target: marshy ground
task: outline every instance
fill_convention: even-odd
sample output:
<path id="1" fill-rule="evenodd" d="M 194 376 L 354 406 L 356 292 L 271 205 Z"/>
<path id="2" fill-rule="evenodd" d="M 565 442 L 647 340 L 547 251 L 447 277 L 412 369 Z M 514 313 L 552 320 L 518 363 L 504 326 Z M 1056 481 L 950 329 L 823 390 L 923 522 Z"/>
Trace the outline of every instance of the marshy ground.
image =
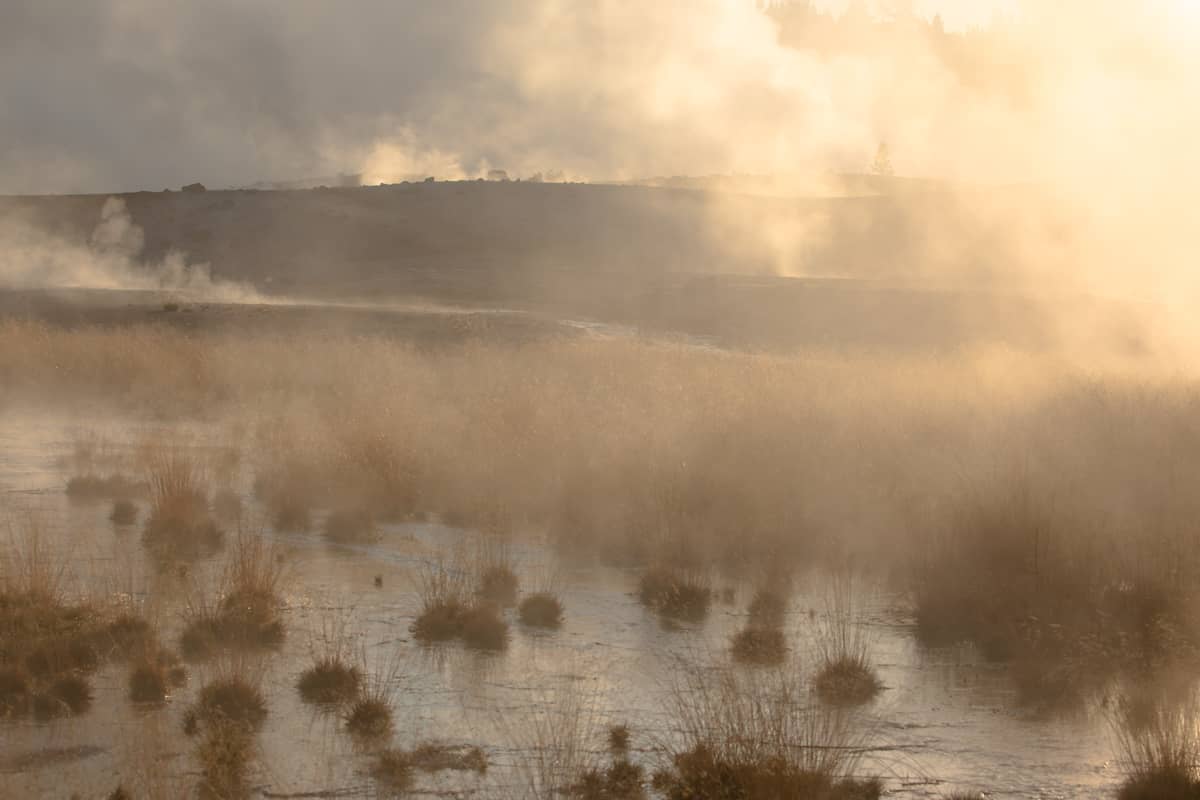
<path id="1" fill-rule="evenodd" d="M 1166 463 L 1174 476 L 1200 461 L 1200 441 L 1191 412 L 1200 395 L 1187 379 L 1128 369 L 1061 373 L 1031 354 L 887 357 L 828 351 L 759 355 L 555 324 L 514 340 L 440 316 L 437 346 L 378 322 L 357 329 L 304 310 L 166 310 L 144 296 L 130 320 L 18 315 L 0 321 L 0 502 L 5 517 L 1 625 L 32 574 L 54 577 L 53 613 L 84 620 L 88 643 L 145 625 L 146 643 L 29 673 L 29 652 L 0 653 L 14 700 L 1 715 L 0 789 L 5 796 L 105 796 L 119 785 L 133 797 L 441 792 L 484 797 L 841 797 L 900 796 L 1078 797 L 1110 795 L 1148 764 L 1139 715 L 1113 713 L 1129 687 L 1160 687 L 1195 663 L 1189 492 L 1147 468 Z M 213 315 L 278 314 L 294 321 L 225 327 Z M 38 530 L 38 570 L 28 571 L 30 526 Z M 741 794 L 704 794 L 716 778 Z"/>

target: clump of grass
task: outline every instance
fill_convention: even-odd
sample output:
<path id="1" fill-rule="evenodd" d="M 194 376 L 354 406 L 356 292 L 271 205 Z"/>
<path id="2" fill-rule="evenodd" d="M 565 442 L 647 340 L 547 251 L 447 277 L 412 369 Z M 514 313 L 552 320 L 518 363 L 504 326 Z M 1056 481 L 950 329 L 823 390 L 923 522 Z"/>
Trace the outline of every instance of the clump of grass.
<path id="1" fill-rule="evenodd" d="M 109 518 L 115 525 L 120 525 L 125 526 L 134 524 L 138 516 L 138 508 L 133 502 L 127 499 L 119 499 L 114 502 Z"/>
<path id="2" fill-rule="evenodd" d="M 346 632 L 348 618 L 323 617 L 319 637 L 310 647 L 312 663 L 298 678 L 297 688 L 304 702 L 326 705 L 338 705 L 350 702 L 357 697 L 364 683 L 363 672 L 357 665 L 350 663 L 351 641 Z"/>
<path id="3" fill-rule="evenodd" d="M 276 646 L 284 639 L 285 631 L 279 612 L 281 601 L 277 592 L 282 575 L 282 563 L 276 550 L 260 538 L 244 534 L 239 538 L 227 564 L 223 583 L 228 589 L 215 605 L 202 597 L 194 598 L 186 611 L 187 621 L 180 640 L 181 653 L 190 660 L 201 660 L 226 647 L 256 648 Z"/>
<path id="4" fill-rule="evenodd" d="M 912 572 L 918 638 L 928 646 L 970 641 L 989 661 L 1010 662 L 1020 701 L 1051 711 L 1082 703 L 1093 690 L 1103 689 L 1119 670 L 1140 671 L 1195 652 L 1197 637 L 1188 582 L 1180 580 L 1182 563 L 1192 561 L 1180 551 L 1161 552 L 1145 541 L 1118 540 L 1091 516 L 1094 512 L 1063 501 L 1046 490 L 1050 482 L 1022 471 L 952 499 L 930 538 L 914 549 L 922 555 Z M 1155 530 L 1155 523 L 1146 523 L 1147 533 Z"/>
<path id="5" fill-rule="evenodd" d="M 476 594 L 483 602 L 501 607 L 510 607 L 516 605 L 519 589 L 519 580 L 514 568 L 510 550 L 506 542 L 495 534 L 484 537 L 479 543 L 475 559 L 476 585 Z"/>
<path id="6" fill-rule="evenodd" d="M 66 488 L 67 496 L 74 500 L 126 500 L 146 494 L 146 487 L 145 483 L 140 483 L 123 475 L 113 474 L 107 476 L 87 475 L 75 476 L 69 479 Z"/>
<path id="7" fill-rule="evenodd" d="M 77 715 L 89 710 L 93 698 L 91 686 L 81 674 L 65 674 L 56 678 L 45 688 L 34 693 L 32 697 L 32 706 L 34 714 L 40 719 L 48 719 L 62 716 Z"/>
<path id="8" fill-rule="evenodd" d="M 849 715 L 806 704 L 794 676 L 779 671 L 740 673 L 729 670 L 703 670 L 683 664 L 676 674 L 673 708 L 682 737 L 671 756 L 670 765 L 655 774 L 652 786 L 667 800 L 726 800 L 730 798 L 858 798 L 873 800 L 881 795 L 882 785 L 876 780 L 850 779 L 857 768 L 862 743 Z"/>
<path id="9" fill-rule="evenodd" d="M 832 576 L 826 591 L 824 613 L 818 616 L 815 640 L 819 666 L 813 680 L 813 685 L 818 697 L 824 702 L 834 705 L 861 705 L 873 699 L 883 687 L 876 676 L 870 653 L 872 641 L 868 631 L 858 618 L 856 608 L 857 590 L 854 577 L 850 572 Z"/>
<path id="10" fill-rule="evenodd" d="M 150 513 L 144 527 L 143 540 L 147 546 L 165 556 L 178 557 L 194 557 L 215 553 L 223 543 L 223 533 L 212 518 L 208 505 L 203 471 L 197 462 L 179 452 L 159 452 L 150 458 L 148 479 L 151 495 Z"/>
<path id="11" fill-rule="evenodd" d="M 16 547 L 6 563 L 0 586 L 0 668 L 3 679 L 0 689 L 0 715 L 15 716 L 32 712 L 43 717 L 83 712 L 90 703 L 91 693 L 87 679 L 111 648 L 102 611 L 88 603 L 69 601 L 64 588 L 64 568 L 47 547 L 40 520 L 30 516 L 19 531 L 13 531 Z"/>
<path id="12" fill-rule="evenodd" d="M 593 767 L 584 771 L 575 785 L 567 788 L 565 795 L 581 800 L 633 800 L 644 797 L 644 768 L 625 759 L 617 759 L 605 767 Z"/>
<path id="13" fill-rule="evenodd" d="M 420 576 L 419 591 L 422 601 L 422 610 L 410 628 L 415 638 L 424 643 L 447 641 L 460 638 L 470 646 L 488 650 L 500 650 L 508 645 L 508 624 L 493 605 L 476 602 L 470 603 L 465 599 L 471 596 L 469 578 L 464 571 L 439 562 L 425 567 Z"/>
<path id="14" fill-rule="evenodd" d="M 703 573 L 656 566 L 644 573 L 639 581 L 638 596 L 643 605 L 669 618 L 698 622 L 706 617 L 711 603 L 713 594 L 710 581 Z"/>
<path id="15" fill-rule="evenodd" d="M 345 726 L 351 734 L 364 739 L 378 739 L 387 736 L 392 731 L 393 715 L 388 696 L 375 689 L 371 689 L 357 699 L 349 708 L 345 716 Z"/>
<path id="16" fill-rule="evenodd" d="M 609 727 L 607 737 L 609 750 L 615 754 L 623 754 L 628 752 L 631 739 L 631 732 L 627 724 L 616 724 Z"/>
<path id="17" fill-rule="evenodd" d="M 493 565 L 485 569 L 479 580 L 479 595 L 485 602 L 504 607 L 514 606 L 518 595 L 519 583 L 517 576 L 510 566 L 504 565 Z"/>
<path id="18" fill-rule="evenodd" d="M 278 531 L 307 532 L 312 526 L 310 511 L 307 506 L 296 501 L 280 502 L 274 509 L 273 518 L 273 526 Z"/>
<path id="19" fill-rule="evenodd" d="M 378 536 L 372 516 L 369 512 L 362 510 L 339 510 L 331 512 L 326 518 L 323 529 L 323 534 L 327 540 L 338 543 L 368 542 L 376 540 Z"/>
<path id="20" fill-rule="evenodd" d="M 508 625 L 496 607 L 488 604 L 478 604 L 466 610 L 462 617 L 460 636 L 468 646 L 483 650 L 502 650 L 508 645 Z"/>
<path id="21" fill-rule="evenodd" d="M 130 699 L 136 703 L 159 703 L 166 699 L 169 691 L 169 685 L 166 672 L 157 661 L 147 660 L 134 665 L 130 673 L 128 686 Z"/>
<path id="22" fill-rule="evenodd" d="M 160 651 L 156 653 L 148 652 L 131 665 L 128 683 L 129 697 L 134 703 L 161 703 L 167 698 L 172 688 L 182 686 L 186 680 L 186 672 L 175 655 L 167 651 Z"/>
<path id="23" fill-rule="evenodd" d="M 779 590 L 767 587 L 760 587 L 755 593 L 748 608 L 751 625 L 758 628 L 776 628 L 782 624 L 787 608 L 787 601 L 785 595 Z"/>
<path id="24" fill-rule="evenodd" d="M 1200 797 L 1200 728 L 1196 725 L 1200 717 L 1200 703 L 1193 689 L 1181 700 L 1138 694 L 1119 697 L 1110 718 L 1121 763 L 1126 772 L 1126 778 L 1118 792 L 1118 800 L 1193 800 Z"/>
<path id="25" fill-rule="evenodd" d="M 302 673 L 297 683 L 297 688 L 301 696 L 306 702 L 333 705 L 347 702 L 355 698 L 359 693 L 363 680 L 361 671 L 357 666 L 348 664 L 338 658 L 321 658 Z"/>
<path id="26" fill-rule="evenodd" d="M 457 771 L 470 771 L 482 774 L 487 770 L 488 764 L 486 754 L 477 746 L 459 746 L 433 742 L 425 742 L 408 753 L 409 762 L 416 768 L 424 772 Z"/>
<path id="27" fill-rule="evenodd" d="M 392 792 L 404 792 L 412 787 L 414 770 L 433 773 L 449 770 L 475 772 L 481 774 L 487 771 L 487 757 L 480 748 L 471 746 L 458 746 L 436 743 L 423 743 L 411 751 L 389 747 L 377 754 L 370 773 L 377 781 Z"/>
<path id="28" fill-rule="evenodd" d="M 231 728 L 252 731 L 259 729 L 267 717 L 268 711 L 265 698 L 255 678 L 246 669 L 235 667 L 224 672 L 202 687 L 190 711 L 185 727 L 190 727 L 193 731 L 211 727 L 223 730 Z"/>
<path id="29" fill-rule="evenodd" d="M 256 476 L 254 487 L 255 493 L 271 511 L 275 530 L 304 532 L 310 530 L 312 523 L 310 511 L 312 504 L 319 502 L 324 496 L 321 476 L 315 466 L 301 460 L 298 454 L 284 444 L 285 452 L 274 454 L 272 463 Z"/>
<path id="30" fill-rule="evenodd" d="M 445 598 L 434 603 L 426 605 L 411 626 L 410 630 L 418 641 L 425 643 L 448 641 L 458 637 L 462 629 L 462 619 L 467 609 L 457 598 Z"/>
<path id="31" fill-rule="evenodd" d="M 869 662 L 853 658 L 843 658 L 835 661 L 823 663 L 814 680 L 814 688 L 818 696 L 825 702 L 838 705 L 860 705 L 868 702 L 876 696 L 883 686 L 877 679 Z"/>
<path id="32" fill-rule="evenodd" d="M 106 625 L 105 632 L 111 651 L 127 657 L 146 649 L 156 641 L 156 634 L 150 623 L 144 617 L 128 611 L 119 614 Z"/>
<path id="33" fill-rule="evenodd" d="M 731 650 L 734 660 L 744 664 L 757 665 L 776 665 L 783 662 L 787 653 L 787 646 L 783 631 L 776 628 L 755 627 L 751 625 L 736 633 L 732 640 Z"/>
<path id="34" fill-rule="evenodd" d="M 378 753 L 371 769 L 371 774 L 377 782 L 393 793 L 401 793 L 407 791 L 411 787 L 413 780 L 413 767 L 410 755 L 406 750 L 388 748 Z"/>
<path id="35" fill-rule="evenodd" d="M 389 736 L 393 729 L 393 716 L 392 705 L 393 693 L 401 674 L 401 664 L 395 653 L 387 662 L 376 667 L 368 677 L 354 701 L 344 710 L 342 716 L 347 732 L 364 743 L 375 743 Z"/>
<path id="36" fill-rule="evenodd" d="M 215 800 L 232 800 L 249 796 L 250 792 L 246 782 L 255 751 L 254 731 L 251 726 L 227 720 L 216 720 L 206 727 L 195 751 L 195 756 L 201 768 L 200 797 Z"/>
<path id="37" fill-rule="evenodd" d="M 518 615 L 521 622 L 527 626 L 546 628 L 556 628 L 561 625 L 563 618 L 563 607 L 557 596 L 548 592 L 538 592 L 524 597 L 518 608 Z"/>
<path id="38" fill-rule="evenodd" d="M 20 668 L 11 666 L 0 666 L 0 718 L 21 716 L 29 711 L 31 700 L 31 681 L 28 675 Z"/>

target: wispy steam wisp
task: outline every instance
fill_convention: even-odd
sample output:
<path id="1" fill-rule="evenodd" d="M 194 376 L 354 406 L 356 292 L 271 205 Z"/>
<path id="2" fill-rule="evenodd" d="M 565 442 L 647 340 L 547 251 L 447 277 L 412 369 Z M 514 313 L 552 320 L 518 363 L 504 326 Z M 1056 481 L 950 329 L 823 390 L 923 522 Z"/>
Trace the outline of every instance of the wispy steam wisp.
<path id="1" fill-rule="evenodd" d="M 87 242 L 73 242 L 52 234 L 27 220 L 14 217 L 0 220 L 0 288 L 32 289 L 53 288 L 73 288 L 171 291 L 193 299 L 226 302 L 254 302 L 259 296 L 249 285 L 212 278 L 208 264 L 190 264 L 186 255 L 177 251 L 169 253 L 160 261 L 149 263 L 141 259 L 144 242 L 143 229 L 133 222 L 123 199 L 111 196 L 103 205 L 99 221 Z"/>

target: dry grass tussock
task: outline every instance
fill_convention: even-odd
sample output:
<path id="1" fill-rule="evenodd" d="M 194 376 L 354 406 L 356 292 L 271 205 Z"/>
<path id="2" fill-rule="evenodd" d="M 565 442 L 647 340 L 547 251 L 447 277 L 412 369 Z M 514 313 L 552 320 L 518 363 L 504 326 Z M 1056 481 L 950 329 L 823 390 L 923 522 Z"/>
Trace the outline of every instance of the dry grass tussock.
<path id="1" fill-rule="evenodd" d="M 787 653 L 786 638 L 782 630 L 777 628 L 759 627 L 751 625 L 736 633 L 731 640 L 731 653 L 736 662 L 752 665 L 778 665 L 785 660 Z"/>
<path id="2" fill-rule="evenodd" d="M 857 725 L 854 714 L 808 705 L 805 688 L 785 671 L 741 673 L 726 669 L 705 669 L 682 663 L 676 671 L 672 709 L 682 742 L 667 748 L 668 764 L 654 775 L 654 788 L 669 800 L 726 800 L 730 798 L 803 798 L 807 800 L 873 800 L 882 794 L 882 784 L 878 780 L 855 778 L 867 733 Z"/>
<path id="3" fill-rule="evenodd" d="M 666 567 L 654 567 L 644 573 L 639 580 L 638 597 L 642 604 L 669 618 L 692 621 L 699 621 L 706 617 L 713 598 L 711 579 L 705 571 L 675 569 Z"/>
<path id="4" fill-rule="evenodd" d="M 1180 664 L 1193 664 L 1200 653 L 1200 631 L 1195 616 L 1200 594 L 1194 582 L 1200 562 L 1175 516 L 1190 513 L 1190 499 L 1175 495 L 1168 486 L 1154 492 L 1165 506 L 1130 526 L 1094 507 L 1083 507 L 1064 496 L 1049 492 L 1041 478 L 1025 470 L 976 488 L 952 505 L 946 521 L 913 567 L 919 637 L 930 644 L 971 640 L 990 659 L 1010 662 L 1023 701 L 1048 710 L 1077 705 L 1103 691 L 1117 676 L 1163 673 Z"/>
<path id="5" fill-rule="evenodd" d="M 813 684 L 818 697 L 824 702 L 835 705 L 860 705 L 873 699 L 883 687 L 876 676 L 871 657 L 873 638 L 863 618 L 863 598 L 869 588 L 853 572 L 843 570 L 831 575 L 825 588 L 823 612 L 815 617 L 814 648 L 818 664 Z"/>
<path id="6" fill-rule="evenodd" d="M 214 600 L 202 592 L 192 595 L 185 611 L 185 626 L 180 639 L 180 650 L 189 660 L 203 660 L 227 648 L 246 649 L 277 646 L 286 634 L 280 611 L 282 604 L 280 589 L 284 568 L 281 551 L 261 537 L 243 531 L 235 541 L 227 560 L 218 600 Z"/>
<path id="7" fill-rule="evenodd" d="M 416 640 L 425 644 L 460 639 L 469 646 L 481 650 L 503 650 L 508 644 L 508 625 L 495 605 L 480 599 L 477 574 L 460 562 L 439 561 L 423 566 L 419 574 L 418 590 L 422 603 L 421 611 L 410 627 Z"/>
<path id="8" fill-rule="evenodd" d="M 194 754 L 201 771 L 200 796 L 210 798 L 240 798 L 249 796 L 248 774 L 257 749 L 256 736 L 267 718 L 268 708 L 262 689 L 263 671 L 261 665 L 239 658 L 218 661 L 207 682 L 201 688 L 194 702 L 184 715 L 184 733 L 196 739 Z"/>
<path id="9" fill-rule="evenodd" d="M 16 518 L 9 524 L 7 548 L 0 565 L 0 716 L 20 716 L 32 713 L 41 718 L 78 714 L 89 709 L 92 697 L 89 678 L 106 660 L 130 658 L 156 640 L 149 624 L 137 614 L 109 603 L 69 596 L 64 563 L 50 547 L 48 534 L 37 517 L 28 515 Z"/>
<path id="10" fill-rule="evenodd" d="M 150 509 L 143 533 L 143 541 L 151 551 L 165 558 L 186 558 L 210 555 L 220 550 L 225 536 L 211 515 L 208 500 L 208 484 L 203 463 L 181 450 L 160 447 L 147 458 L 147 482 L 150 488 Z"/>
<path id="11" fill-rule="evenodd" d="M 305 702 L 329 706 L 342 705 L 356 700 L 365 681 L 363 669 L 355 662 L 354 643 L 349 631 L 349 616 L 328 616 L 321 618 L 320 627 L 310 645 L 311 665 L 302 672 L 297 683 L 297 689 Z"/>
<path id="12" fill-rule="evenodd" d="M 517 612 L 521 624 L 534 628 L 553 630 L 559 628 L 563 624 L 565 609 L 560 598 L 564 582 L 560 573 L 546 563 L 532 565 L 525 576 L 530 591 L 519 602 Z"/>
<path id="13" fill-rule="evenodd" d="M 201 688 L 194 703 L 185 718 L 185 731 L 191 734 L 212 726 L 237 726 L 252 731 L 259 729 L 265 721 L 268 713 L 265 697 L 261 688 L 262 673 L 247 661 L 231 660 L 222 664 L 212 679 Z"/>
<path id="14" fill-rule="evenodd" d="M 347 731 L 361 744 L 373 746 L 385 741 L 393 731 L 393 700 L 404 674 L 404 666 L 399 653 L 393 653 L 371 671 L 357 697 L 343 710 L 343 719 Z"/>
<path id="15" fill-rule="evenodd" d="M 476 577 L 476 595 L 481 601 L 500 607 L 511 607 L 516 605 L 520 587 L 520 583 L 508 542 L 499 536 L 492 534 L 484 536 L 478 540 L 473 558 Z"/>
<path id="16" fill-rule="evenodd" d="M 411 788 L 414 770 L 431 773 L 444 771 L 473 772 L 481 774 L 487 771 L 487 756 L 480 748 L 472 746 L 460 746 L 431 742 L 426 742 L 411 750 L 392 748 L 384 750 L 377 754 L 371 773 L 377 782 L 393 792 L 402 792 Z"/>
<path id="17" fill-rule="evenodd" d="M 1120 695 L 1111 707 L 1110 721 L 1121 765 L 1127 776 L 1118 793 L 1119 800 L 1193 800 L 1200 797 L 1200 701 L 1194 688 L 1189 687 L 1182 697 L 1167 697 L 1161 692 L 1137 691 Z"/>

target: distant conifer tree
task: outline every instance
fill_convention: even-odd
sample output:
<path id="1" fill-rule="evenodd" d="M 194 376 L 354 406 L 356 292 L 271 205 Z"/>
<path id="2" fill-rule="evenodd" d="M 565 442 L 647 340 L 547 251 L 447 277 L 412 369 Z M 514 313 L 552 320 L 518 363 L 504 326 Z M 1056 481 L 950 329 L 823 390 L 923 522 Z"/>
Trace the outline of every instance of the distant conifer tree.
<path id="1" fill-rule="evenodd" d="M 871 173 L 877 176 L 886 177 L 890 177 L 894 176 L 894 169 L 891 161 L 889 148 L 886 142 L 881 142 L 878 147 L 874 160 L 871 166 Z"/>

